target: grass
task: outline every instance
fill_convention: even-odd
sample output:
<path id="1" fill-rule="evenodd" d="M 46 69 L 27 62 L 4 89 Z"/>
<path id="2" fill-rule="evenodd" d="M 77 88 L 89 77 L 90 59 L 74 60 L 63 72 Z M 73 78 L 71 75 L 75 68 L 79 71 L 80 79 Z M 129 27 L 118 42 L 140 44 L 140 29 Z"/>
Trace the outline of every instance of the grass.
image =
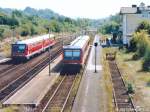
<path id="1" fill-rule="evenodd" d="M 112 101 L 113 101 L 113 91 L 112 87 L 113 89 L 112 85 L 110 73 L 109 66 L 106 59 L 106 56 L 105 56 L 107 52 L 114 52 L 115 49 L 113 47 L 112 49 L 108 48 L 104 48 L 103 51 L 103 57 L 102 61 L 103 71 L 102 70 L 104 83 L 105 88 L 107 95 L 106 93 L 107 97 L 107 108 L 108 106 L 107 111 L 110 112 L 114 112 L 114 105 Z"/>
<path id="2" fill-rule="evenodd" d="M 83 72 L 83 71 L 82 69 L 80 74 L 77 74 L 77 75 L 74 81 L 72 90 L 71 91 L 70 95 L 68 99 L 67 103 L 65 107 L 64 112 L 71 112 L 74 101 L 77 94 L 80 83 L 82 78 Z"/>
<path id="3" fill-rule="evenodd" d="M 147 105 L 150 105 L 150 94 L 149 96 L 150 92 L 150 72 L 146 72 L 142 70 L 142 59 L 134 60 L 132 58 L 134 54 L 135 53 L 127 53 L 123 50 L 119 51 L 118 50 L 117 57 L 117 63 L 121 73 L 122 73 L 122 75 L 125 81 L 126 85 L 130 83 L 131 84 L 132 84 L 135 91 L 135 93 L 133 97 L 133 100 L 136 106 L 148 108 L 150 110 L 149 106 Z"/>
<path id="4" fill-rule="evenodd" d="M 1 49 L 2 52 L 3 50 L 5 57 L 10 57 L 11 53 L 11 45 L 9 43 L 5 43 L 5 45 L 4 43 Z"/>
<path id="5" fill-rule="evenodd" d="M 19 112 L 19 111 L 18 107 L 14 106 L 10 106 L 8 107 L 4 108 L 6 109 L 0 110 L 0 112 L 2 111 L 3 112 Z M 20 108 L 20 110 L 21 110 L 21 109 Z"/>

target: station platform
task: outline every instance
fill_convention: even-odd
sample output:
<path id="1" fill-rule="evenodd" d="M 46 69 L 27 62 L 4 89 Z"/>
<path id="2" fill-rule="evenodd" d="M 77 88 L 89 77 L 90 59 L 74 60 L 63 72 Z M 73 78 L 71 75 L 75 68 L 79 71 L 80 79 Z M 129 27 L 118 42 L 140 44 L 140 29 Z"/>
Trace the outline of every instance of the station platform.
<path id="1" fill-rule="evenodd" d="M 81 81 L 79 89 L 76 96 L 75 101 L 73 105 L 72 112 L 100 112 L 101 108 L 100 104 L 101 102 L 100 98 L 103 96 L 101 96 L 102 90 L 101 92 L 100 82 L 102 74 L 101 75 L 102 67 L 100 61 L 101 63 L 101 47 L 99 42 L 99 38 L 101 38 L 97 35 L 94 40 L 92 47 L 87 64 L 86 68 Z M 97 53 L 96 62 L 96 68 L 97 72 L 95 74 L 95 48 L 94 43 L 97 42 L 98 44 L 96 52 Z"/>
<path id="2" fill-rule="evenodd" d="M 30 81 L 23 87 L 19 90 L 7 100 L 3 103 L 4 106 L 13 105 L 28 105 L 37 106 L 43 98 L 48 91 L 52 86 L 56 80 L 59 75 L 60 74 L 55 71 L 55 72 L 52 71 L 50 77 L 49 74 L 49 66 L 48 66 L 43 70 Z M 62 56 L 60 56 L 54 60 L 51 64 L 51 68 L 52 70 L 61 62 L 62 58 Z"/>
<path id="3" fill-rule="evenodd" d="M 10 58 L 0 58 L 0 64 L 3 63 L 7 62 L 8 61 L 12 59 Z"/>

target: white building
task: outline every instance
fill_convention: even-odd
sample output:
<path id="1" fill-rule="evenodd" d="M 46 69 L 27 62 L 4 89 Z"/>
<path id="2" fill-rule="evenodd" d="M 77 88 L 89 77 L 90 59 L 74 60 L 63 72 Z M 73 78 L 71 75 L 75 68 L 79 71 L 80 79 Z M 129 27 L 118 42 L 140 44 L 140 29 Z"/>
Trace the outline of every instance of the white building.
<path id="1" fill-rule="evenodd" d="M 132 5 L 132 7 L 122 7 L 120 11 L 120 13 L 122 16 L 123 22 L 122 22 L 123 38 L 123 44 L 128 45 L 129 45 L 129 42 L 133 33 L 134 33 L 137 28 L 139 24 L 140 23 L 144 20 L 150 21 L 150 6 L 145 6 L 144 2 L 143 4 L 142 2 L 138 8 L 136 5 Z"/>

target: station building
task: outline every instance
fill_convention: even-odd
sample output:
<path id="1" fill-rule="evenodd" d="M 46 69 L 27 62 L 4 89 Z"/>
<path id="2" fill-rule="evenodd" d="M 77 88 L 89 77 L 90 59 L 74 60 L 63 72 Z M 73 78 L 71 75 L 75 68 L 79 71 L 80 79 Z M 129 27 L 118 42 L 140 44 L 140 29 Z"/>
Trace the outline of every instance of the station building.
<path id="1" fill-rule="evenodd" d="M 126 45 L 130 45 L 129 43 L 131 39 L 132 35 L 135 31 L 137 28 L 139 24 L 140 23 L 145 20 L 148 21 L 150 21 L 150 6 L 147 6 L 143 3 L 142 2 L 139 6 L 135 5 L 132 5 L 132 7 L 121 7 L 120 12 L 120 13 L 122 20 L 122 25 L 121 29 L 123 33 L 123 44 Z"/>

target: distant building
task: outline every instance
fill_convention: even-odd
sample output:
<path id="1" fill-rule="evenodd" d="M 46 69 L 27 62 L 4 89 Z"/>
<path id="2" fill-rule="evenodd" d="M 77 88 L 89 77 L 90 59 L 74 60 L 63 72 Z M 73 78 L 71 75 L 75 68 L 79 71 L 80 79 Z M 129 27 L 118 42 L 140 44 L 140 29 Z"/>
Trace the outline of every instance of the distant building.
<path id="1" fill-rule="evenodd" d="M 142 20 L 146 20 L 150 21 L 150 6 L 146 6 L 144 5 L 146 4 L 142 3 L 137 7 L 136 5 L 132 5 L 132 7 L 122 7 L 120 11 L 120 13 L 122 17 L 122 28 L 121 28 L 123 32 L 123 44 L 128 45 L 129 45 L 129 42 L 133 33 L 134 33 L 138 26 L 140 22 L 144 21 Z"/>

